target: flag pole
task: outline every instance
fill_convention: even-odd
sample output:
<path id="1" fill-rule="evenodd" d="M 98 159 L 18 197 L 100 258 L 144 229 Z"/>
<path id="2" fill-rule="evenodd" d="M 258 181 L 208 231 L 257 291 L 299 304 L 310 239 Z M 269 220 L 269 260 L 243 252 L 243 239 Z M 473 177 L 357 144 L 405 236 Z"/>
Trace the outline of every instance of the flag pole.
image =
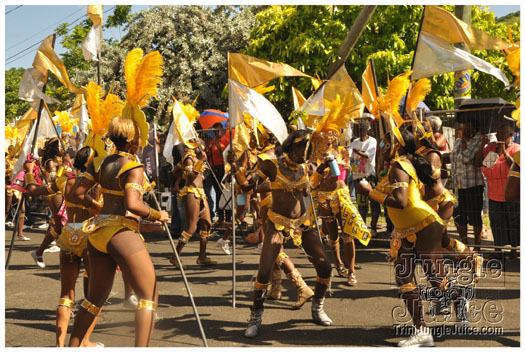
<path id="1" fill-rule="evenodd" d="M 12 237 L 9 250 L 7 257 L 5 267 L 6 272 L 9 267 L 10 260 L 14 246 L 14 240 L 17 234 L 19 226 L 18 225 L 20 214 L 22 202 L 25 202 L 25 193 L 22 193 L 22 195 L 18 205 L 17 204 L 17 209 L 15 213 L 15 226 Z M 30 153 L 33 154 L 36 144 L 41 117 L 41 112 L 43 108 L 44 101 L 41 98 L 39 105 L 37 113 L 37 117 L 34 135 L 31 144 Z M 51 47 L 54 48 L 56 38 L 56 34 L 53 34 Z M 42 92 L 45 94 L 47 83 L 47 78 L 43 85 Z"/>
<path id="2" fill-rule="evenodd" d="M 168 226 L 166 222 L 163 222 L 162 225 L 164 229 L 168 236 L 172 250 L 177 261 L 187 292 L 191 302 L 192 306 L 199 328 L 201 335 L 203 341 L 204 347 L 208 347 L 207 340 L 205 334 L 198 312 L 197 307 L 194 301 L 193 296 L 190 289 L 180 257 L 176 249 L 176 245 L 175 244 Z M 154 191 L 151 186 L 149 193 L 152 197 L 154 201 L 156 208 L 160 211 L 162 210 Z M 144 171 L 143 175 L 146 181 L 151 185 L 147 175 Z M 137 162 L 140 162 L 137 155 Z"/>
<path id="3" fill-rule="evenodd" d="M 411 66 L 411 70 L 412 70 L 414 65 L 418 46 L 420 40 L 420 36 L 421 30 L 423 23 L 427 7 L 427 5 L 424 5 L 423 13 L 420 21 L 420 25 L 416 42 L 416 44 L 412 60 Z M 406 91 L 405 98 L 405 102 L 403 105 L 401 116 L 404 119 L 403 117 L 405 113 L 408 95 L 410 89 Z"/>
<path id="4" fill-rule="evenodd" d="M 236 234 L 235 211 L 235 198 L 234 185 L 235 179 L 234 174 L 233 165 L 230 165 L 230 172 L 231 186 L 230 190 L 231 192 L 230 205 L 232 217 L 232 281 L 232 307 L 236 309 Z M 234 152 L 233 151 L 233 140 L 231 126 L 231 118 L 228 122 L 228 126 L 230 141 L 230 153 Z M 230 73 L 229 54 L 228 52 L 228 77 L 230 77 Z M 230 89 L 228 89 L 228 94 L 230 94 Z"/>

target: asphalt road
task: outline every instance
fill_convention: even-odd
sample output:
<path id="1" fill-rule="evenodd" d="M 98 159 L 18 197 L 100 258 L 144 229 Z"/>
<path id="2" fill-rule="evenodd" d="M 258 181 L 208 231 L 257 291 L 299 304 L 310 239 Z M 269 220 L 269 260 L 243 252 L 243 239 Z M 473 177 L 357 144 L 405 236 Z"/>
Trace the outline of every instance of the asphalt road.
<path id="1" fill-rule="evenodd" d="M 351 346 L 374 347 L 393 347 L 401 339 L 402 329 L 394 328 L 405 320 L 399 312 L 403 304 L 398 297 L 391 266 L 385 260 L 386 242 L 375 242 L 366 247 L 358 245 L 357 260 L 363 267 L 356 272 L 358 283 L 355 287 L 346 286 L 344 279 L 334 276 L 332 283 L 332 294 L 326 298 L 325 310 L 334 323 L 330 328 L 312 324 L 309 302 L 298 311 L 288 309 L 295 300 L 296 291 L 283 275 L 283 298 L 279 301 L 266 300 L 263 322 L 263 329 L 259 337 L 252 339 L 243 338 L 243 332 L 248 322 L 252 291 L 251 280 L 259 265 L 256 247 L 239 239 L 237 247 L 236 286 L 236 308 L 232 303 L 232 257 L 223 254 L 214 241 L 209 243 L 208 253 L 219 263 L 214 267 L 200 267 L 195 264 L 198 250 L 198 240 L 195 236 L 183 251 L 182 258 L 187 266 L 186 272 L 208 342 L 209 347 L 342 347 Z M 44 257 L 47 267 L 40 270 L 34 263 L 29 253 L 41 243 L 43 230 L 25 233 L 31 240 L 26 242 L 16 241 L 9 269 L 5 274 L 5 347 L 52 347 L 55 340 L 55 312 L 60 286 L 58 253 L 45 253 Z M 518 262 L 504 263 L 503 268 L 491 270 L 477 285 L 474 299 L 471 303 L 471 327 L 479 330 L 454 330 L 455 314 L 447 318 L 434 318 L 426 313 L 426 321 L 447 336 L 435 337 L 436 347 L 487 347 L 520 346 L 520 266 Z M 156 270 L 160 293 L 158 313 L 160 318 L 155 327 L 150 343 L 150 347 L 202 347 L 203 343 L 181 274 L 167 261 L 171 254 L 171 248 L 165 235 L 158 232 L 144 235 Z M 108 347 L 132 347 L 134 340 L 133 319 L 134 312 L 123 305 L 124 290 L 121 275 L 118 273 L 108 302 L 92 336 L 92 341 L 102 342 Z M 287 244 L 286 251 L 312 288 L 315 284 L 315 271 L 302 252 Z M 77 302 L 83 298 L 81 279 L 77 284 Z M 6 256 L 12 231 L 5 231 Z"/>

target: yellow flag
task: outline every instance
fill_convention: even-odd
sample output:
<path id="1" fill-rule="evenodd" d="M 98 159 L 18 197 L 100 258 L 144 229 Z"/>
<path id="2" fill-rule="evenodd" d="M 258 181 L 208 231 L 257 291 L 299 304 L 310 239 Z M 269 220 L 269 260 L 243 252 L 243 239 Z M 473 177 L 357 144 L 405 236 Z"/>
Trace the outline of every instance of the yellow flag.
<path id="1" fill-rule="evenodd" d="M 229 78 L 238 82 L 250 88 L 253 88 L 278 77 L 287 76 L 298 76 L 307 77 L 312 79 L 314 78 L 286 64 L 281 64 L 258 59 L 254 57 L 249 56 L 236 53 L 228 53 Z"/>
<path id="2" fill-rule="evenodd" d="M 510 44 L 503 40 L 492 36 L 480 30 L 473 27 L 462 21 L 449 12 L 436 6 L 427 5 L 421 29 L 421 31 L 427 32 L 439 37 L 451 44 L 461 43 L 465 43 L 470 50 L 502 50 L 508 47 Z"/>
<path id="3" fill-rule="evenodd" d="M 83 90 L 75 86 L 69 79 L 66 68 L 54 50 L 52 46 L 53 35 L 50 35 L 43 41 L 38 50 L 32 65 L 39 71 L 47 77 L 47 70 L 51 71 L 62 83 L 66 87 L 74 94 L 84 94 Z"/>
<path id="4" fill-rule="evenodd" d="M 332 105 L 339 101 L 339 102 L 346 101 L 346 105 L 350 108 L 345 112 L 345 116 L 351 119 L 361 117 L 365 106 L 362 98 L 355 84 L 347 72 L 345 65 L 342 65 L 325 85 L 324 94 L 325 107 L 330 109 Z"/>
<path id="5" fill-rule="evenodd" d="M 369 112 L 373 113 L 372 112 L 374 109 L 373 104 L 377 99 L 377 92 L 372 68 L 372 64 L 373 63 L 369 62 L 362 75 L 362 98 L 365 105 Z"/>
<path id="6" fill-rule="evenodd" d="M 88 5 L 87 12 L 88 15 L 92 21 L 94 26 L 98 26 L 102 24 L 103 22 L 103 6 L 101 5 Z"/>

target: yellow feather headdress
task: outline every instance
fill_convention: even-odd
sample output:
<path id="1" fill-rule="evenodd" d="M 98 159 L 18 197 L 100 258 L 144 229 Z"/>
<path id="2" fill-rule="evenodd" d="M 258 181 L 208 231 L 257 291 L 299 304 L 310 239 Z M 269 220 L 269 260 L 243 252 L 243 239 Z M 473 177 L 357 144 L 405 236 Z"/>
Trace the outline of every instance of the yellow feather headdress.
<path id="1" fill-rule="evenodd" d="M 162 81 L 163 67 L 163 61 L 159 52 L 155 51 L 143 56 L 143 52 L 140 48 L 135 48 L 127 55 L 125 63 L 125 75 L 127 88 L 126 103 L 122 113 L 123 117 L 132 119 L 136 124 L 141 136 L 141 144 L 142 148 L 147 145 L 149 125 L 146 121 L 145 115 L 140 108 L 146 105 L 149 98 L 154 97 L 157 93 L 157 86 Z"/>
<path id="2" fill-rule="evenodd" d="M 113 117 L 121 115 L 124 105 L 123 101 L 114 94 L 108 93 L 104 100 L 103 98 L 105 93 L 100 86 L 93 82 L 89 82 L 86 88 L 87 94 L 86 101 L 91 122 L 90 126 L 92 131 L 87 137 L 84 143 L 84 146 L 90 146 L 97 152 L 98 156 L 107 155 L 105 144 L 101 139 L 106 135 L 109 124 Z"/>
<path id="3" fill-rule="evenodd" d="M 431 83 L 429 79 L 424 78 L 417 81 L 412 87 L 406 100 L 406 109 L 410 117 L 417 109 L 417 105 L 424 100 L 426 96 L 431 90 Z"/>
<path id="4" fill-rule="evenodd" d="M 406 93 L 410 85 L 409 75 L 413 72 L 411 71 L 397 75 L 389 84 L 388 87 L 387 92 L 384 96 L 378 97 L 378 110 L 382 112 L 388 116 L 393 116 L 397 124 L 400 125 L 403 123 L 403 119 L 399 113 L 399 108 L 400 102 L 402 98 Z"/>
<path id="5" fill-rule="evenodd" d="M 316 125 L 315 133 L 326 132 L 331 130 L 339 133 L 339 129 L 347 129 L 352 119 L 350 114 L 347 112 L 350 111 L 352 100 L 350 96 L 346 96 L 342 103 L 341 98 L 338 94 L 335 100 L 326 106 L 331 110 L 320 119 Z"/>
<path id="6" fill-rule="evenodd" d="M 6 125 L 5 128 L 5 136 L 6 140 L 11 141 L 12 143 L 16 142 L 16 141 L 18 137 L 18 128 L 16 127 L 11 127 L 10 125 Z"/>

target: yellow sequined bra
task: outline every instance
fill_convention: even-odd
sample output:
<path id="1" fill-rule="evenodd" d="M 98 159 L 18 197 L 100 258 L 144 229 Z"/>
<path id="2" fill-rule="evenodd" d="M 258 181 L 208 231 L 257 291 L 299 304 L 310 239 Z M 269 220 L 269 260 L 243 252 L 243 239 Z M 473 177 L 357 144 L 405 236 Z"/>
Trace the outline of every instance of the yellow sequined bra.
<path id="1" fill-rule="evenodd" d="M 65 203 L 66 208 L 78 208 L 85 209 L 85 208 L 82 204 L 74 203 L 68 201 L 65 196 L 65 190 L 67 182 L 69 178 L 66 176 L 59 176 L 55 181 L 55 183 L 60 193 L 62 193 L 64 197 Z"/>
<path id="2" fill-rule="evenodd" d="M 298 168 L 303 171 L 303 175 L 298 181 L 293 181 L 288 178 L 281 173 L 278 161 L 274 159 L 270 159 L 274 164 L 276 168 L 277 172 L 275 180 L 271 182 L 271 190 L 280 189 L 285 190 L 291 192 L 295 190 L 299 190 L 301 191 L 310 187 L 310 183 L 305 166 L 301 164 Z"/>
<path id="3" fill-rule="evenodd" d="M 143 167 L 143 164 L 136 161 L 137 160 L 135 156 L 131 154 L 121 151 L 117 155 L 129 157 L 132 161 L 129 161 L 121 167 L 116 177 L 117 179 L 126 172 L 139 167 Z M 101 167 L 104 161 L 108 156 L 104 157 L 100 157 L 93 160 L 95 172 L 100 182 L 101 177 L 100 173 L 101 171 Z M 103 194 L 110 194 L 118 196 L 124 196 L 124 190 L 119 185 L 119 190 L 108 189 L 101 186 L 101 190 Z M 144 192 L 144 186 L 134 183 L 127 183 L 124 188 L 129 188 L 136 189 L 140 194 L 142 196 Z M 97 182 L 94 176 L 87 172 L 85 172 L 80 175 L 85 177 L 93 181 L 93 182 Z"/>

